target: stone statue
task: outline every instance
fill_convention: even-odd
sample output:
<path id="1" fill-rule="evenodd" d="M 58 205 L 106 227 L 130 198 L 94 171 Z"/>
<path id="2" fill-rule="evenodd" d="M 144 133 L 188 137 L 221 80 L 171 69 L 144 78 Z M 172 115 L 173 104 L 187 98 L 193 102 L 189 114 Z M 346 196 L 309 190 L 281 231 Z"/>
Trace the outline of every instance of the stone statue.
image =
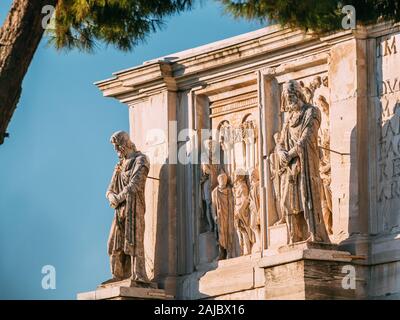
<path id="1" fill-rule="evenodd" d="M 219 249 L 219 260 L 236 257 L 237 255 L 235 242 L 236 242 L 234 223 L 234 200 L 231 186 L 227 185 L 228 177 L 223 171 L 218 177 L 218 185 L 212 192 L 212 199 L 213 211 L 216 223 L 217 224 Z"/>
<path id="2" fill-rule="evenodd" d="M 301 87 L 297 81 L 291 80 L 283 86 L 282 95 L 282 112 L 288 113 L 282 129 L 278 151 L 281 167 L 286 169 L 281 178 L 281 196 L 282 206 L 288 227 L 290 243 L 306 240 L 316 242 L 329 242 L 321 207 L 321 181 L 319 169 L 318 131 L 321 120 L 321 114 L 318 108 L 307 103 Z"/>
<path id="3" fill-rule="evenodd" d="M 329 96 L 328 80 L 328 76 L 321 77 L 316 75 L 312 80 L 307 87 L 303 82 L 300 81 L 300 85 L 308 103 L 318 107 L 321 113 L 320 126 L 318 132 L 318 140 L 320 148 L 320 173 L 322 181 L 321 190 L 321 200 L 322 210 L 328 234 L 333 234 L 332 227 L 332 195 L 330 187 L 331 179 L 330 152 L 329 150 L 330 146 L 330 132 L 329 109 L 329 104 L 326 98 Z"/>
<path id="4" fill-rule="evenodd" d="M 137 150 L 134 144 L 127 133 L 123 131 L 118 131 L 112 135 L 111 141 L 119 157 L 119 161 L 114 170 L 111 182 L 106 193 L 106 195 L 111 207 L 115 209 L 115 216 L 111 228 L 108 243 L 108 253 L 110 257 L 111 270 L 113 277 L 112 281 L 122 280 L 131 277 L 132 280 L 148 282 L 145 267 L 144 245 L 145 211 L 145 185 L 150 166 L 147 156 Z"/>
<path id="5" fill-rule="evenodd" d="M 241 255 L 246 255 L 251 253 L 252 246 L 255 241 L 255 238 L 253 232 L 250 227 L 249 197 L 249 190 L 246 181 L 246 173 L 241 169 L 235 171 L 234 192 L 235 208 L 234 219 L 235 227 L 239 240 L 241 251 Z"/>
<path id="6" fill-rule="evenodd" d="M 250 219 L 250 225 L 252 230 L 255 237 L 255 242 L 252 249 L 253 252 L 257 252 L 261 251 L 262 245 L 261 237 L 260 210 L 260 188 L 259 173 L 257 167 L 251 169 L 249 174 L 250 178 L 250 190 L 249 197 Z"/>

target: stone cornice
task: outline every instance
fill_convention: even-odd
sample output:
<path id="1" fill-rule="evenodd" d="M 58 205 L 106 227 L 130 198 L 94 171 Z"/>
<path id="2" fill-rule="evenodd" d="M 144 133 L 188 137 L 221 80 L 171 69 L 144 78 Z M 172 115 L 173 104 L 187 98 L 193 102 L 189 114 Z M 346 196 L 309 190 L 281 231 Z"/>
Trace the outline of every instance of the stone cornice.
<path id="1" fill-rule="evenodd" d="M 381 36 L 390 33 L 400 32 L 400 23 L 384 22 L 383 23 L 375 24 L 366 26 L 365 28 L 367 32 L 369 38 L 373 38 Z"/>
<path id="2" fill-rule="evenodd" d="M 296 30 L 271 26 L 260 30 L 205 46 L 153 60 L 136 67 L 116 72 L 112 78 L 94 83 L 103 93 L 107 97 L 114 97 L 123 102 L 128 102 L 133 95 L 141 99 L 155 91 L 165 89 L 174 91 L 178 89 L 189 89 L 193 84 L 202 85 L 195 77 L 209 73 L 213 70 L 221 71 L 223 67 L 235 64 L 239 67 L 256 58 L 283 48 L 290 50 L 293 46 L 304 47 L 308 42 L 318 40 L 315 36 Z"/>
<path id="3" fill-rule="evenodd" d="M 97 82 L 95 84 L 103 93 L 104 96 L 117 98 L 121 100 L 125 100 L 127 94 L 136 93 L 134 94 L 140 96 L 146 93 L 150 94 L 155 91 L 165 90 L 176 91 L 176 84 L 172 74 L 171 64 L 163 61 L 159 61 L 143 65 L 135 68 L 129 69 L 115 73 L 113 78 Z"/>
<path id="4" fill-rule="evenodd" d="M 395 26 L 386 23 L 377 25 L 373 29 L 371 26 L 359 27 L 355 30 L 343 31 L 321 36 L 296 29 L 283 28 L 272 26 L 249 33 L 193 49 L 188 50 L 149 61 L 140 66 L 116 72 L 113 78 L 95 83 L 106 97 L 114 97 L 123 102 L 130 102 L 143 99 L 152 94 L 164 90 L 174 91 L 191 89 L 194 85 L 206 88 L 214 83 L 248 75 L 258 69 L 273 67 L 289 70 L 295 68 L 292 62 L 300 59 L 305 61 L 303 66 L 321 63 L 321 59 L 326 59 L 330 46 L 337 43 L 351 39 L 366 39 L 369 33 L 383 33 L 393 29 L 399 29 L 399 25 Z"/>

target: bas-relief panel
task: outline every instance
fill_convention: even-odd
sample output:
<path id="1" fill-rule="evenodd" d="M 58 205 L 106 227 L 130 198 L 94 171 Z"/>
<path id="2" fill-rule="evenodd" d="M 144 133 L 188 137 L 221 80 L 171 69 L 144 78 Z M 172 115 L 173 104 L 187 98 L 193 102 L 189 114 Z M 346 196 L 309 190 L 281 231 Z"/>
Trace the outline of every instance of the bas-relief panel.
<path id="1" fill-rule="evenodd" d="M 253 94 L 247 94 L 227 103 L 221 102 L 214 103 L 210 107 L 210 120 L 212 132 L 204 141 L 206 156 L 202 158 L 200 187 L 201 191 L 201 211 L 206 227 L 203 231 L 214 232 L 219 248 L 219 259 L 231 258 L 252 253 L 260 250 L 260 215 L 258 165 L 258 142 L 257 135 L 258 129 L 257 95 L 255 91 Z"/>
<path id="2" fill-rule="evenodd" d="M 400 112 L 399 108 L 400 94 L 399 60 L 400 56 L 400 34 L 394 34 L 377 39 L 376 48 L 376 73 L 377 95 L 376 114 L 378 135 L 377 136 L 377 148 L 376 152 L 377 160 L 377 203 L 378 223 L 377 232 L 392 231 L 393 228 L 399 228 L 400 222 L 400 122 Z"/>
<path id="3" fill-rule="evenodd" d="M 259 165 L 258 113 L 256 93 L 228 104 L 217 103 L 210 106 L 211 129 L 215 129 L 212 136 L 204 142 L 208 153 L 208 164 L 201 164 L 201 204 L 204 224 L 208 227 L 204 231 L 214 232 L 219 246 L 219 259 L 225 259 L 261 251 L 260 200 Z M 301 79 L 299 83 L 305 98 L 305 102 L 317 107 L 320 113 L 320 121 L 318 131 L 318 148 L 320 187 L 319 191 L 324 225 L 328 234 L 332 236 L 332 205 L 330 159 L 329 93 L 327 74 L 321 74 Z M 282 222 L 282 206 L 280 198 L 282 192 L 281 177 L 283 171 L 279 164 L 278 156 L 275 150 L 270 156 L 270 186 L 273 190 L 273 199 L 279 218 L 278 224 Z M 275 141 L 280 140 L 280 131 L 274 134 Z M 287 116 L 287 112 L 282 112 L 282 124 Z"/>

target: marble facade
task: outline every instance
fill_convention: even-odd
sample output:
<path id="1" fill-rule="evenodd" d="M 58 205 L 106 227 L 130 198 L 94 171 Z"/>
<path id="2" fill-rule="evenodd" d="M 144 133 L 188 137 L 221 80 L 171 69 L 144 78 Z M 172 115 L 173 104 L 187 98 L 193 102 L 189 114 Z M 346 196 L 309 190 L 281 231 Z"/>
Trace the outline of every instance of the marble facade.
<path id="1" fill-rule="evenodd" d="M 331 299 L 400 298 L 400 143 L 400 114 L 396 107 L 400 96 L 400 29 L 399 25 L 381 24 L 320 36 L 298 30 L 273 26 L 243 35 L 145 62 L 139 66 L 114 73 L 113 78 L 95 83 L 105 96 L 117 99 L 129 108 L 130 136 L 138 148 L 149 157 L 151 164 L 145 191 L 146 207 L 144 243 L 147 276 L 171 297 L 184 299 Z M 320 147 L 321 207 L 330 244 L 290 243 L 286 224 L 279 224 L 283 210 L 279 199 L 282 192 L 279 181 L 281 176 L 276 146 L 287 114 L 281 111 L 283 84 L 295 79 L 302 89 L 306 102 L 318 108 L 321 116 L 317 143 Z M 219 183 L 235 198 L 234 208 L 219 213 L 228 218 L 244 211 L 241 230 L 230 241 L 228 253 L 222 254 L 217 240 L 223 234 L 210 216 L 218 216 L 215 210 L 224 199 L 216 200 Z M 355 288 L 343 288 L 342 279 L 348 266 L 355 269 Z M 256 168 L 259 184 L 252 184 L 249 175 Z M 260 217 L 247 223 L 246 214 L 256 216 Z M 226 183 L 219 182 L 220 173 L 226 174 Z M 231 230 L 232 226 L 225 225 L 224 230 Z"/>

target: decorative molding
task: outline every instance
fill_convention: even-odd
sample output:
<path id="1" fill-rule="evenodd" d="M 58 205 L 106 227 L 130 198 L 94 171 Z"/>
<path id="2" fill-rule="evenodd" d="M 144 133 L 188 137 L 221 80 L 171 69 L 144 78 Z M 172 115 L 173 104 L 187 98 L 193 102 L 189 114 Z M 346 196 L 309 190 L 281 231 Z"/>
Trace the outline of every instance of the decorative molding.
<path id="1" fill-rule="evenodd" d="M 155 63 L 144 65 L 124 71 L 114 73 L 115 77 L 104 81 L 97 82 L 95 83 L 102 92 L 105 97 L 114 97 L 125 103 L 135 99 L 141 100 L 145 97 L 164 90 L 173 91 L 177 90 L 175 79 L 172 76 L 171 64 L 164 62 L 155 62 Z"/>
<path id="2" fill-rule="evenodd" d="M 236 112 L 251 108 L 256 107 L 258 103 L 257 92 L 251 92 L 251 93 L 238 97 L 230 98 L 213 103 L 210 107 L 211 115 L 210 113 L 210 118 L 218 117 L 219 116 L 234 112 Z"/>

